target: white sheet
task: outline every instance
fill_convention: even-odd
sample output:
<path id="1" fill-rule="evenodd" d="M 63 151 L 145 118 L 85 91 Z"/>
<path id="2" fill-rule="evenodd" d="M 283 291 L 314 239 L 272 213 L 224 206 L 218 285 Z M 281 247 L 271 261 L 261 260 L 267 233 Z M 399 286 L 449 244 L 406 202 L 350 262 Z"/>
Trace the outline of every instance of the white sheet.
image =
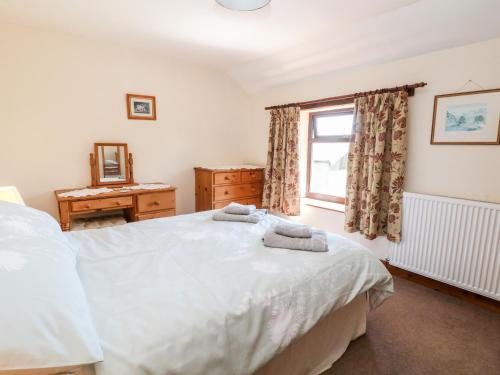
<path id="1" fill-rule="evenodd" d="M 254 375 L 317 375 L 322 374 L 330 368 L 345 352 L 351 342 L 362 335 L 366 333 L 367 309 L 367 297 L 364 292 L 348 304 L 330 313 L 320 320 L 314 327 L 301 337 L 293 342 L 263 367 L 258 370 Z"/>
<path id="2" fill-rule="evenodd" d="M 280 352 L 295 338 L 303 335 L 324 315 L 347 304 L 364 291 L 370 290 L 370 303 L 374 308 L 392 293 L 392 278 L 380 261 L 367 250 L 340 236 L 329 235 L 330 252 L 315 253 L 263 247 L 261 238 L 268 226 L 280 219 L 270 215 L 258 224 L 219 222 L 211 220 L 212 211 L 194 214 L 146 221 L 112 228 L 68 233 L 68 237 L 79 250 L 79 269 L 104 352 L 104 362 L 97 365 L 97 375 L 157 374 L 224 375 L 250 374 Z"/>

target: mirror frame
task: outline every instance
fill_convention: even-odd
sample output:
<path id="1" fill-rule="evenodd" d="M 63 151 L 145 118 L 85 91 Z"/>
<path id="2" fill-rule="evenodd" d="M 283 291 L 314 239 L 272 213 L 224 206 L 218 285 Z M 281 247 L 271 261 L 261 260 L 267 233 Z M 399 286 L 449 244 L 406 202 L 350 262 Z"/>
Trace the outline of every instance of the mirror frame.
<path id="1" fill-rule="evenodd" d="M 92 185 L 95 186 L 120 185 L 127 185 L 132 183 L 131 172 L 131 168 L 130 161 L 129 157 L 131 157 L 128 152 L 128 147 L 127 143 L 100 142 L 98 143 L 94 143 L 94 156 L 91 155 L 92 178 Z M 100 161 L 99 152 L 99 148 L 103 146 L 119 146 L 124 148 L 125 177 L 125 180 L 121 181 L 109 182 L 101 182 L 100 179 L 101 178 L 99 165 Z"/>

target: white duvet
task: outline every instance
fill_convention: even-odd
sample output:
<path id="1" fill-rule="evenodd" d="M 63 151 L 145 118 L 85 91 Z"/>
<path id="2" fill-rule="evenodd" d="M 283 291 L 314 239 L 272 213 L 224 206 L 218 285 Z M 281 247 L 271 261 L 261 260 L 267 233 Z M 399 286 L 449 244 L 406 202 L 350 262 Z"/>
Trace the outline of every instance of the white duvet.
<path id="1" fill-rule="evenodd" d="M 173 375 L 225 375 L 250 374 L 267 362 L 296 338 L 304 334 L 324 315 L 347 304 L 362 292 L 369 291 L 371 307 L 376 307 L 393 292 L 392 278 L 385 268 L 369 251 L 340 236 L 329 235 L 330 252 L 319 253 L 267 248 L 263 246 L 261 238 L 266 228 L 279 219 L 269 215 L 259 224 L 216 222 L 211 219 L 212 211 L 141 222 L 111 228 L 67 233 L 68 238 L 79 250 L 79 270 L 104 353 L 104 361 L 96 365 L 97 375 L 140 375 L 144 374 Z"/>

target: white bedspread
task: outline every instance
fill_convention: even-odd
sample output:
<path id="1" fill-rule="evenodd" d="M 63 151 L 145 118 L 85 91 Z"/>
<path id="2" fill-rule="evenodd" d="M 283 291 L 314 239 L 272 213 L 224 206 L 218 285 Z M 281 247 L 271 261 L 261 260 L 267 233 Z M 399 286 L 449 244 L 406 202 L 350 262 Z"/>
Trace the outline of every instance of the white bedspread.
<path id="1" fill-rule="evenodd" d="M 308 331 L 321 317 L 353 300 L 359 293 L 369 290 L 371 307 L 376 307 L 393 292 L 392 278 L 380 261 L 367 250 L 341 236 L 329 235 L 330 252 L 321 253 L 265 248 L 260 240 L 266 228 L 279 219 L 270 215 L 258 224 L 226 222 L 216 222 L 211 219 L 212 211 L 147 221 L 110 228 L 67 233 L 70 240 L 79 247 L 79 270 L 104 352 L 104 362 L 97 365 L 97 375 L 140 375 L 144 374 L 173 375 L 227 375 L 250 374 L 264 364 L 296 338 Z"/>

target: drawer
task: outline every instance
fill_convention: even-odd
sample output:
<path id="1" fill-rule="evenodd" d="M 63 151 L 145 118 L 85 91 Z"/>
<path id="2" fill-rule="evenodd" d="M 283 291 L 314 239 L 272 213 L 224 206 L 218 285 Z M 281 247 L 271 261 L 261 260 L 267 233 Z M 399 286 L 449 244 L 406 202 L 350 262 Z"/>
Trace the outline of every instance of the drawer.
<path id="1" fill-rule="evenodd" d="M 67 375 L 90 375 L 94 373 L 93 365 L 88 365 L 83 367 L 77 366 L 69 366 L 59 367 L 43 368 L 27 370 L 11 370 L 1 371 L 2 374 L 9 375 Z"/>
<path id="2" fill-rule="evenodd" d="M 169 210 L 164 210 L 157 212 L 150 213 L 140 214 L 137 215 L 137 220 L 139 221 L 151 219 L 160 218 L 164 217 L 175 216 L 175 209 L 167 209 Z"/>
<path id="3" fill-rule="evenodd" d="M 240 182 L 240 172 L 216 172 L 218 173 L 214 173 L 214 185 L 229 184 L 241 183 Z"/>
<path id="4" fill-rule="evenodd" d="M 241 174 L 241 178 L 242 182 L 246 182 L 261 181 L 263 180 L 263 171 L 261 170 L 257 170 L 253 171 L 242 171 Z"/>
<path id="5" fill-rule="evenodd" d="M 257 208 L 261 208 L 262 200 L 260 196 L 256 197 L 246 198 L 242 198 L 234 200 L 221 201 L 213 203 L 213 209 L 218 209 L 223 208 L 229 204 L 229 203 L 234 202 L 246 205 L 254 204 Z"/>
<path id="6" fill-rule="evenodd" d="M 169 209 L 175 209 L 175 191 L 168 191 L 166 192 L 161 192 L 141 194 L 137 196 L 137 211 L 140 213 L 154 211 Z"/>
<path id="7" fill-rule="evenodd" d="M 231 200 L 231 199 L 247 197 L 254 196 L 259 196 L 262 192 L 262 184 L 258 183 L 252 184 L 245 184 L 226 186 L 220 186 L 214 187 L 214 201 Z"/>
<path id="8" fill-rule="evenodd" d="M 71 203 L 71 210 L 74 212 L 78 212 L 83 211 L 104 209 L 119 208 L 131 207 L 133 205 L 133 201 L 132 196 L 128 196 L 124 197 L 108 198 L 89 200 L 81 201 L 76 201 Z"/>

